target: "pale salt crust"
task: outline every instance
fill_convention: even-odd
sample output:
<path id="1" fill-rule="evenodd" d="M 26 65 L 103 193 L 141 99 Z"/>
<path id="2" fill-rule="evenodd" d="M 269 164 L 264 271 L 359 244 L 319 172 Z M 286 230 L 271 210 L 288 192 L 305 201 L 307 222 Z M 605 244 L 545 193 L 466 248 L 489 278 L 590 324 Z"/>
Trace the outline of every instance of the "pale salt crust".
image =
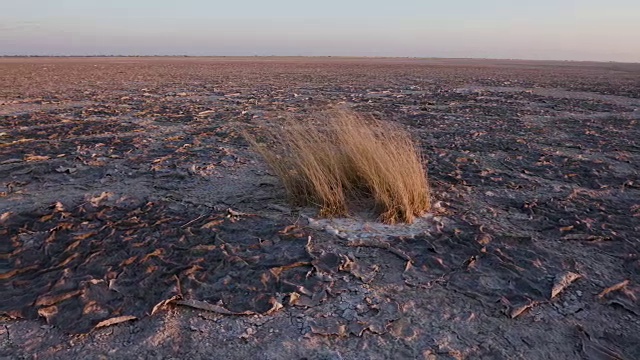
<path id="1" fill-rule="evenodd" d="M 429 213 L 417 219 L 411 224 L 397 224 L 391 225 L 373 221 L 368 221 L 356 218 L 346 218 L 316 219 L 306 216 L 307 221 L 310 228 L 323 231 L 349 241 L 360 239 L 378 238 L 405 237 L 411 238 L 428 233 L 432 233 L 437 231 L 449 223 L 449 219 Z"/>

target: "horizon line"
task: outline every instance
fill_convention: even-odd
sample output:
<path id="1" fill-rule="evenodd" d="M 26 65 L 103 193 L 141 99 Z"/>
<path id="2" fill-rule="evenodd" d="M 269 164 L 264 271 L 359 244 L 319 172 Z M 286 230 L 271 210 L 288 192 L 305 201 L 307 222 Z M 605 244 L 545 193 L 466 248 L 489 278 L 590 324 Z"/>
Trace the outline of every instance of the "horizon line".
<path id="1" fill-rule="evenodd" d="M 141 55 L 124 55 L 120 54 L 116 55 L 99 54 L 93 55 L 80 55 L 76 54 L 70 55 L 37 55 L 15 54 L 3 54 L 0 58 L 164 58 L 263 58 L 339 58 L 362 59 L 413 59 L 417 60 L 422 59 L 445 60 L 492 60 L 515 61 L 550 62 L 568 62 L 591 63 L 608 63 L 631 64 L 640 64 L 640 61 L 597 60 L 554 59 L 538 59 L 516 58 L 467 57 L 446 57 L 414 56 L 379 56 L 345 55 L 193 55 L 175 54 L 169 55 L 165 54 Z"/>

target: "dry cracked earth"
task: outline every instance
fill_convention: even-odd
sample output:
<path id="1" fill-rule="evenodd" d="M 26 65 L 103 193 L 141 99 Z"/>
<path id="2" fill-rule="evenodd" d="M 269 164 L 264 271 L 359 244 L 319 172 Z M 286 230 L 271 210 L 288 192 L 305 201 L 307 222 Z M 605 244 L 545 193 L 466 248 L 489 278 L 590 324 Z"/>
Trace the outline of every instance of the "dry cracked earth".
<path id="1" fill-rule="evenodd" d="M 396 359 L 640 359 L 640 64 L 416 59 L 274 58 L 3 58 L 0 64 L 0 357 L 11 359 Z M 426 158 L 436 209 L 413 225 L 382 226 L 369 214 L 355 214 L 351 219 L 317 220 L 313 209 L 290 207 L 279 182 L 241 136 L 289 116 L 307 122 L 317 113 L 337 105 L 404 125 L 420 145 Z"/>

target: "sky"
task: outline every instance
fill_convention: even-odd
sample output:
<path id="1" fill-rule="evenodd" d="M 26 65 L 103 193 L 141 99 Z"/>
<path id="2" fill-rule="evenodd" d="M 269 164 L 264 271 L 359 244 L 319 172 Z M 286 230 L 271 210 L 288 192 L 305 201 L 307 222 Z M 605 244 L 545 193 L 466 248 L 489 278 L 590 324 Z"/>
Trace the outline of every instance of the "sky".
<path id="1" fill-rule="evenodd" d="M 323 0 L 319 1 L 285 0 L 0 0 L 0 55 L 150 55 L 299 56 L 368 56 L 498 58 L 640 62 L 640 0 L 394 0 Z"/>

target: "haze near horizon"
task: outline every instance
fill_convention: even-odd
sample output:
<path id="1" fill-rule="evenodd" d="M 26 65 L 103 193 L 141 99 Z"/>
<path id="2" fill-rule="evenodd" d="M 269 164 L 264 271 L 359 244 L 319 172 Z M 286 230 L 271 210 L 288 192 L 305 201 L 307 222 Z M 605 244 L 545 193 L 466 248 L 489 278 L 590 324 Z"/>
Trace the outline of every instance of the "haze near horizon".
<path id="1" fill-rule="evenodd" d="M 137 55 L 312 56 L 374 56 L 500 58 L 640 62 L 640 48 L 637 44 L 637 37 L 640 32 L 640 2 L 629 0 L 578 0 L 523 2 L 500 0 L 477 1 L 459 0 L 446 3 L 426 0 L 368 1 L 329 1 L 306 3 L 290 0 L 259 1 L 255 0 L 220 1 L 186 0 L 178 2 L 164 0 L 112 1 L 107 2 L 72 0 L 49 1 L 43 0 L 0 1 L 4 3 L 0 12 L 0 55 Z"/>

